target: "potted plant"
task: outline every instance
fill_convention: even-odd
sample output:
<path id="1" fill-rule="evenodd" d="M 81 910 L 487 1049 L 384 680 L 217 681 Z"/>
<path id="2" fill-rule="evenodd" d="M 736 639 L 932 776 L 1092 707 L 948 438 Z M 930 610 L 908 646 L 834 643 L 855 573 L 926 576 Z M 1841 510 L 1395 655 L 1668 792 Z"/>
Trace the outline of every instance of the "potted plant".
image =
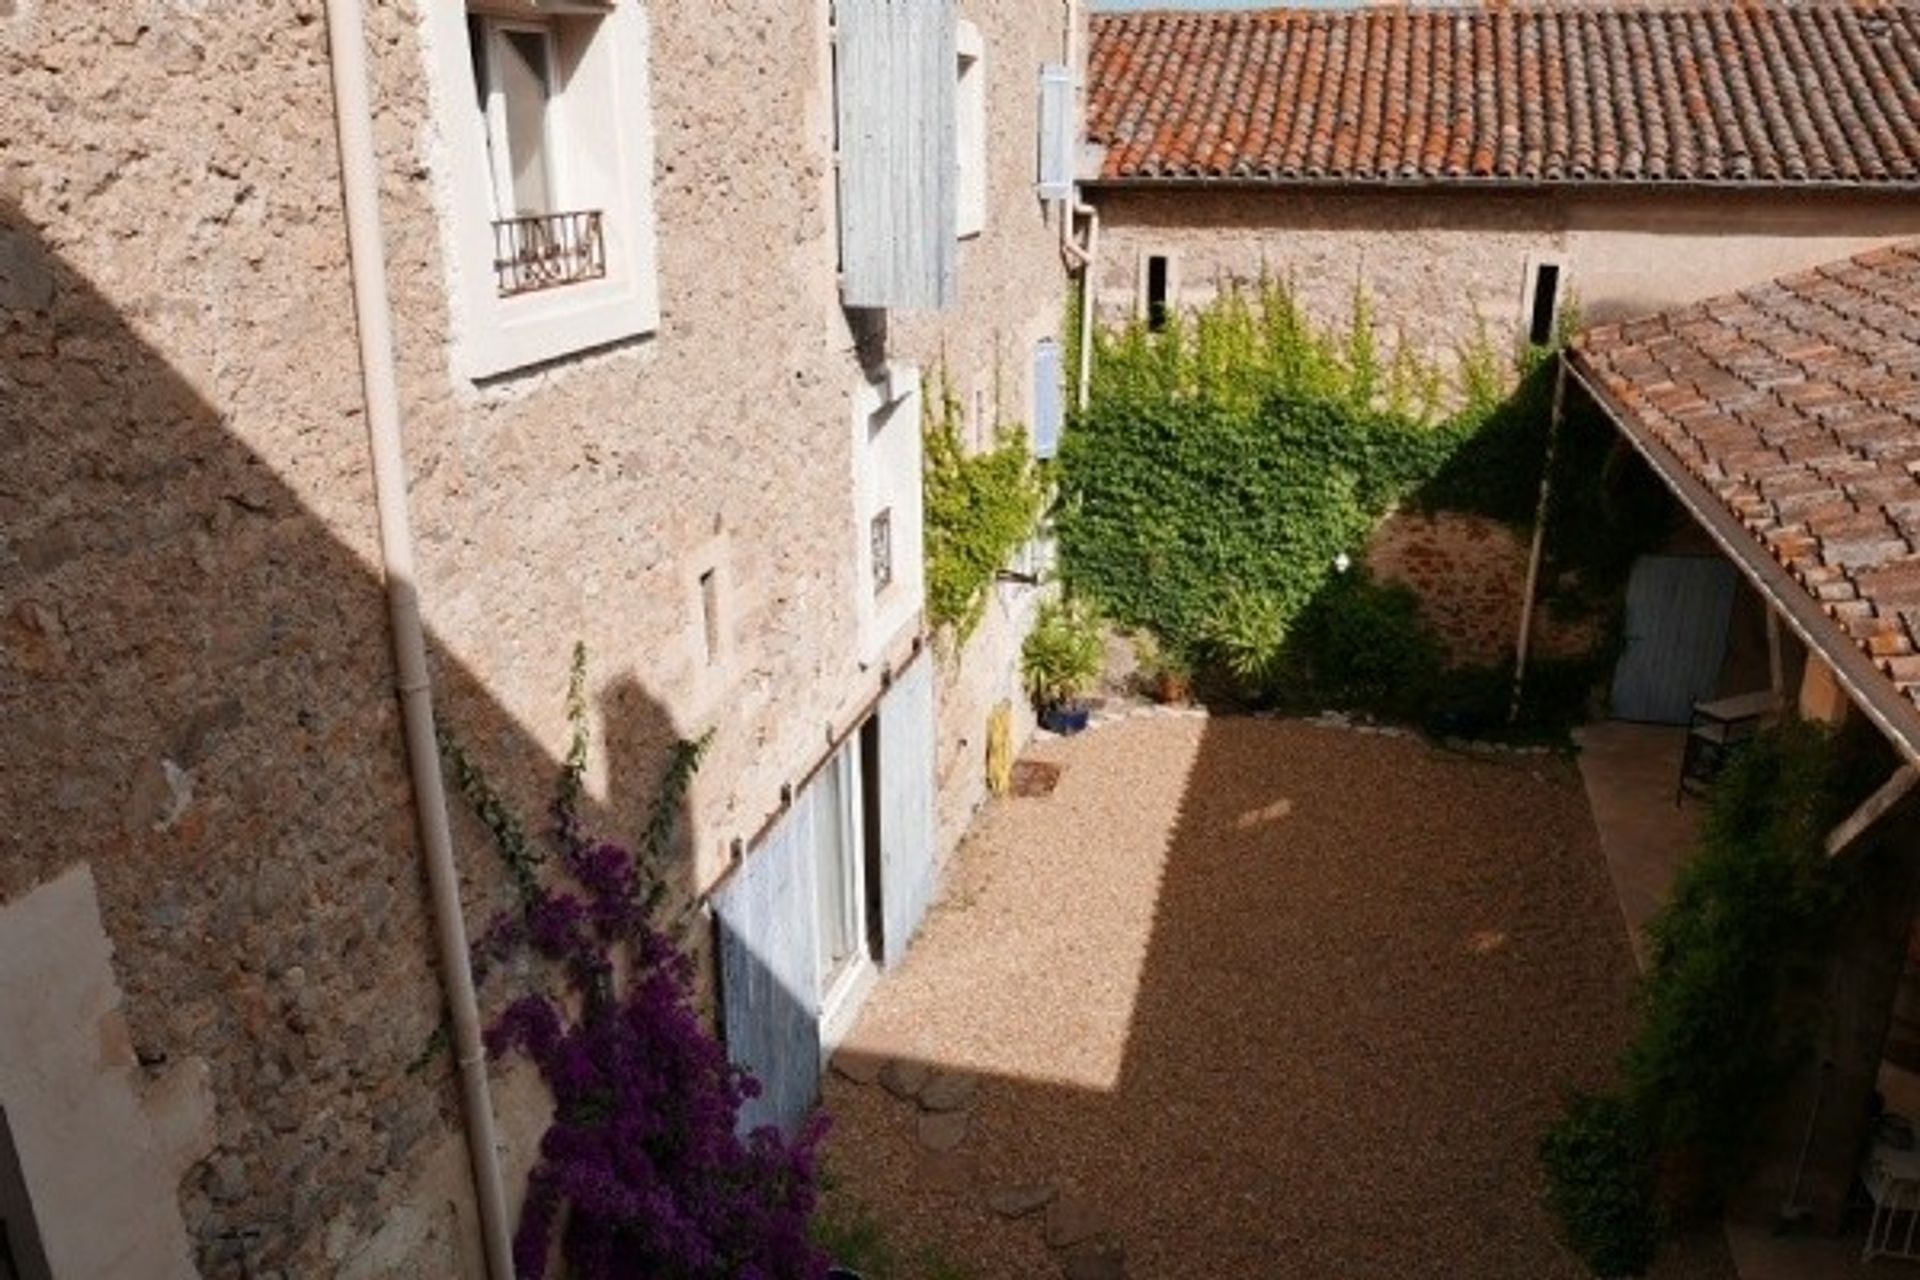
<path id="1" fill-rule="evenodd" d="M 1135 682 L 1137 691 L 1160 704 L 1185 704 L 1192 697 L 1193 665 L 1182 651 L 1159 640 L 1150 633 L 1142 632 L 1135 638 L 1134 647 L 1138 667 Z"/>
<path id="2" fill-rule="evenodd" d="M 1034 627 L 1023 644 L 1021 666 L 1024 684 L 1038 711 L 1041 725 L 1055 733 L 1070 734 L 1085 729 L 1090 712 L 1085 697 L 1095 686 L 1102 671 L 1104 655 L 1099 627 L 1091 611 L 1078 601 L 1056 599 L 1042 605 Z"/>

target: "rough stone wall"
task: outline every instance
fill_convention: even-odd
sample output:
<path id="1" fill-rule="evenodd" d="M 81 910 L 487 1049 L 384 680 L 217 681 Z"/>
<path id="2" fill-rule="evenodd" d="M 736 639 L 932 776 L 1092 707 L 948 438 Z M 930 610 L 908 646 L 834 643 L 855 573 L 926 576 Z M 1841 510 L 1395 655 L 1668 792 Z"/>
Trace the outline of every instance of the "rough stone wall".
<path id="1" fill-rule="evenodd" d="M 1356 287 L 1365 288 L 1384 338 L 1403 341 L 1429 358 L 1449 359 L 1458 347 L 1474 340 L 1484 319 L 1489 337 L 1497 342 L 1517 324 L 1529 254 L 1563 247 L 1551 207 L 1538 197 L 1347 196 L 1336 193 L 1248 192 L 1201 193 L 1094 189 L 1092 196 L 1101 218 L 1097 302 L 1103 321 L 1129 318 L 1139 304 L 1144 256 L 1165 253 L 1172 255 L 1176 302 L 1188 309 L 1214 297 L 1222 281 L 1258 279 L 1262 272 L 1290 283 L 1308 314 L 1323 326 L 1345 326 L 1351 319 Z"/>
<path id="2" fill-rule="evenodd" d="M 1476 336 L 1482 319 L 1497 346 L 1518 338 L 1532 256 L 1557 256 L 1587 321 L 1604 321 L 1648 313 L 1920 234 L 1920 212 L 1907 197 L 1843 193 L 1753 193 L 1747 194 L 1500 192 L 1191 191 L 1093 188 L 1090 196 L 1100 210 L 1102 243 L 1097 298 L 1105 320 L 1125 319 L 1140 305 L 1142 263 L 1146 254 L 1172 254 L 1178 302 L 1188 308 L 1212 298 L 1221 279 L 1254 280 L 1263 270 L 1292 282 L 1309 313 L 1326 325 L 1348 323 L 1356 281 L 1365 282 L 1384 335 L 1404 334 L 1417 350 L 1444 359 Z"/>
<path id="3" fill-rule="evenodd" d="M 1488 665 L 1511 661 L 1523 598 L 1530 545 L 1526 533 L 1486 517 L 1462 512 L 1397 512 L 1380 523 L 1368 545 L 1366 559 L 1374 574 L 1409 585 L 1418 596 L 1423 617 L 1434 629 L 1453 665 Z M 1531 648 L 1540 656 L 1571 656 L 1585 651 L 1594 638 L 1588 629 L 1557 621 L 1546 608 L 1536 608 Z"/>
<path id="4" fill-rule="evenodd" d="M 888 337 L 899 356 L 932 371 L 944 367 L 965 414 L 972 444 L 989 446 L 1000 424 L 1031 424 L 1033 404 L 1033 349 L 1040 338 L 1061 336 L 1067 296 L 1056 209 L 1041 203 L 1035 192 L 1040 68 L 1065 58 L 1065 6 L 1058 0 L 959 0 L 958 14 L 978 26 L 987 52 L 988 196 L 984 231 L 960 243 L 958 306 L 946 313 L 898 317 Z M 963 647 L 937 647 L 938 787 L 939 844 L 943 855 L 956 844 L 985 795 L 986 724 L 993 707 L 1004 699 L 1014 706 L 1015 749 L 1025 742 L 1034 722 L 1018 683 L 1018 651 L 1032 620 L 1035 590 L 1008 584 L 995 587 L 986 615 Z"/>
<path id="5" fill-rule="evenodd" d="M 84 861 L 94 876 L 134 1054 L 148 1075 L 203 1063 L 213 1100 L 213 1150 L 181 1181 L 178 1210 L 205 1273 L 325 1272 L 325 1238 L 337 1223 L 349 1238 L 404 1176 L 422 1141 L 443 1130 L 446 1096 L 433 1080 L 404 1074 L 437 1020 L 406 780 L 400 766 L 358 395 L 320 4 L 209 14 L 169 4 L 90 5 L 49 0 L 0 23 L 0 410 L 0 690 L 15 745 L 0 758 L 0 900 L 11 901 Z"/>
<path id="6" fill-rule="evenodd" d="M 319 0 L 215 10 L 166 0 L 38 0 L 0 16 L 0 555 L 0 689 L 17 745 L 0 760 L 0 901 L 9 901 L 83 860 L 93 871 L 135 1053 L 148 1068 L 204 1062 L 214 1102 L 214 1148 L 181 1182 L 180 1216 L 207 1275 L 445 1274 L 466 1269 L 449 1256 L 448 1203 L 464 1196 L 445 1067 L 408 1072 L 436 1023 L 439 1003 L 391 687 Z M 572 642 L 588 644 L 596 751 L 589 784 L 597 820 L 631 833 L 671 738 L 714 727 L 715 743 L 692 799 L 685 888 L 708 885 L 824 748 L 825 733 L 879 688 L 854 660 L 851 392 L 864 373 L 835 292 L 824 6 L 721 0 L 652 8 L 661 325 L 652 337 L 480 390 L 454 379 L 427 76 L 415 4 L 370 6 L 376 118 L 412 491 L 439 712 L 530 822 L 538 823 L 565 735 L 562 699 Z M 992 60 L 994 182 L 988 232 L 962 249 L 959 310 L 896 323 L 887 354 L 1003 379 L 1004 413 L 1022 415 L 1029 346 L 1060 316 L 1057 235 L 1031 197 L 1033 77 L 1059 46 L 1060 5 L 1044 0 L 973 5 Z M 716 673 L 701 656 L 696 567 L 718 556 L 730 586 L 731 659 Z M 480 924 L 505 894 L 478 826 L 455 814 L 470 922 Z M 508 1130 L 528 1132 L 539 1091 L 502 1081 Z M 942 735 L 977 734 L 986 712 L 943 698 Z M 987 627 L 980 643 L 1006 658 L 1007 634 Z"/>

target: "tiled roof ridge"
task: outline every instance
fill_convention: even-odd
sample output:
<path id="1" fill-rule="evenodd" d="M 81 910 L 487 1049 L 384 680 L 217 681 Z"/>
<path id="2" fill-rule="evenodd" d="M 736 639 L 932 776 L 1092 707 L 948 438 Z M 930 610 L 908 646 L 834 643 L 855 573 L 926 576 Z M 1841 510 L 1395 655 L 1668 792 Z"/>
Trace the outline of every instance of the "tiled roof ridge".
<path id="1" fill-rule="evenodd" d="M 1110 181 L 1708 184 L 1722 186 L 1920 186 L 1920 4 L 1910 0 L 1606 0 L 1505 0 L 1494 4 L 1096 14 L 1089 63 L 1088 136 L 1104 150 L 1100 179 Z"/>
<path id="2" fill-rule="evenodd" d="M 1255 8 L 1213 9 L 1166 8 L 1092 12 L 1088 20 L 1095 25 L 1134 25 L 1166 22 L 1179 25 L 1256 24 L 1303 18 L 1333 23 L 1403 15 L 1448 15 L 1466 17 L 1504 15 L 1551 15 L 1574 16 L 1641 12 L 1711 14 L 1731 11 L 1772 12 L 1834 10 L 1866 13 L 1920 9 L 1916 0 L 1381 0 L 1337 7 L 1307 4 L 1273 4 Z"/>

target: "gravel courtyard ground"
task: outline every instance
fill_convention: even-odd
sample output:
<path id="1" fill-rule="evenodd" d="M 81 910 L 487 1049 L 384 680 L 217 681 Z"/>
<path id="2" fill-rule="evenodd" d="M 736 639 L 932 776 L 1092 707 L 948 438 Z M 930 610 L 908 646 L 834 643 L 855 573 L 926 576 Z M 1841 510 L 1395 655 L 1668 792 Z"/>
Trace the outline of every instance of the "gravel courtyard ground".
<path id="1" fill-rule="evenodd" d="M 1165 714 L 1136 717 L 1036 749 L 1029 758 L 1064 766 L 1054 794 L 993 804 L 948 871 L 945 896 L 904 966 L 876 991 L 829 1081 L 831 1213 L 869 1213 L 927 1277 L 1236 1278 L 1390 1277 L 1577 1278 L 1584 1272 L 1554 1241 L 1542 1208 L 1534 1145 L 1565 1087 L 1601 1081 L 1626 1029 L 1632 963 L 1574 768 L 1551 756 L 1466 757 L 1418 741 L 1297 722 Z M 1669 1257 L 1662 1277 L 1731 1277 L 1723 1247 L 1713 1235 Z"/>

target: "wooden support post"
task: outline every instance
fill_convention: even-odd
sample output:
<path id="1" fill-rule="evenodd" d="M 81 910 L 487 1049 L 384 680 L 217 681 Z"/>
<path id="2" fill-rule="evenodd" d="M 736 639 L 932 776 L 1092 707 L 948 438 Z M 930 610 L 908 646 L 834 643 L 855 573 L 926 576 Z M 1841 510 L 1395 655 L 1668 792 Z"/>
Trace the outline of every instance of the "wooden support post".
<path id="1" fill-rule="evenodd" d="M 1554 388 L 1526 578 L 1519 620 L 1508 722 L 1517 721 L 1521 708 L 1525 670 L 1531 637 L 1532 624 L 1550 500 L 1552 472 L 1558 436 L 1563 418 L 1567 370 L 1565 353 L 1556 353 Z"/>

